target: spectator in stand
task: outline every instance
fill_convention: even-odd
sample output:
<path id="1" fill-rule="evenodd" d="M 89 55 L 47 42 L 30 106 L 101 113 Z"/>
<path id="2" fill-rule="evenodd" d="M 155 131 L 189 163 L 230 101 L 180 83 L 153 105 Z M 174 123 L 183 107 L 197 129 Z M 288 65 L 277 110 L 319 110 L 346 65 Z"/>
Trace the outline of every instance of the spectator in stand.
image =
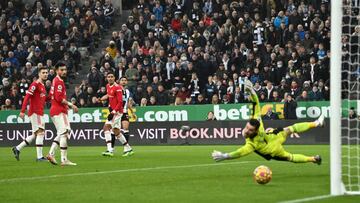
<path id="1" fill-rule="evenodd" d="M 163 85 L 158 85 L 157 89 L 159 90 L 156 93 L 156 98 L 155 96 L 158 105 L 168 105 L 169 103 L 168 99 L 169 100 L 167 91 L 165 90 Z"/>
<path id="2" fill-rule="evenodd" d="M 297 119 L 296 110 L 297 107 L 297 103 L 293 98 L 291 94 L 288 94 L 285 101 L 284 106 L 284 118 L 287 119 Z"/>
<path id="3" fill-rule="evenodd" d="M 215 116 L 213 111 L 209 111 L 207 115 L 207 121 L 212 121 L 217 120 Z"/>
<path id="4" fill-rule="evenodd" d="M 309 99 L 307 91 L 303 90 L 305 91 L 302 91 L 301 95 L 299 95 L 296 99 L 297 102 L 303 102 L 306 101 L 304 102 L 309 101 L 311 100 Z"/>
<path id="5" fill-rule="evenodd" d="M 139 82 L 145 91 L 147 84 L 141 83 L 143 74 L 151 82 L 157 76 L 157 85 L 162 84 L 165 91 L 169 91 L 168 98 L 169 105 L 173 103 L 178 92 L 172 91 L 174 87 L 181 89 L 185 87 L 193 96 L 193 102 L 197 102 L 197 98 L 201 93 L 205 98 L 204 102 L 209 103 L 213 95 L 217 94 L 220 102 L 240 102 L 234 95 L 236 87 L 242 84 L 246 77 L 254 83 L 262 101 L 277 101 L 287 93 L 291 94 L 293 98 L 297 98 L 303 90 L 308 91 L 310 100 L 318 100 L 321 94 L 325 100 L 329 100 L 329 77 L 330 11 L 329 0 L 317 5 L 309 1 L 290 1 L 285 4 L 269 1 L 268 13 L 262 12 L 260 1 L 242 1 L 237 2 L 213 0 L 186 2 L 176 0 L 171 3 L 155 0 L 150 3 L 140 0 L 120 30 L 112 30 L 111 46 L 116 45 L 102 53 L 98 68 L 100 76 L 113 69 L 120 75 L 125 74 L 129 80 L 129 88 L 136 102 L 140 104 L 141 96 L 136 97 Z M 29 84 L 36 73 L 38 63 L 54 65 L 60 60 L 65 60 L 69 66 L 70 79 L 76 79 L 81 62 L 77 55 L 80 45 L 92 52 L 99 44 L 104 30 L 110 29 L 113 22 L 114 10 L 110 0 L 96 1 L 85 0 L 82 7 L 75 1 L 66 1 L 61 6 L 52 1 L 49 6 L 43 1 L 36 1 L 35 5 L 15 6 L 12 2 L 6 3 L 0 12 L 3 19 L 0 31 L 0 53 L 1 65 L 0 79 L 6 78 L 9 83 L 19 83 L 24 76 Z M 349 35 L 356 36 L 359 19 L 353 19 L 354 26 L 346 31 Z M 351 53 L 356 56 L 355 46 L 344 46 L 344 52 Z M 197 79 L 191 86 L 193 73 L 197 74 Z M 3 90 L 7 96 L 10 92 L 10 87 Z M 278 97 L 273 99 L 274 91 L 278 91 Z M 304 81 L 310 81 L 309 86 L 303 86 Z M 273 87 L 267 87 L 270 81 Z M 313 92 L 315 85 L 319 89 Z M 211 82 L 207 79 L 212 76 Z"/>
<path id="6" fill-rule="evenodd" d="M 308 95 L 309 96 L 309 100 L 314 101 L 320 101 L 324 99 L 322 94 L 318 89 L 317 85 L 314 85 Z"/>
<path id="7" fill-rule="evenodd" d="M 272 106 L 269 106 L 267 109 L 267 110 L 266 114 L 262 116 L 262 119 L 265 120 L 278 120 L 279 118 L 278 114 L 274 112 L 273 113 Z"/>
<path id="8" fill-rule="evenodd" d="M 6 99 L 4 104 L 1 106 L 1 110 L 15 110 L 15 106 L 13 105 L 12 104 L 11 100 L 10 99 Z"/>
<path id="9" fill-rule="evenodd" d="M 102 85 L 102 84 L 104 80 L 103 76 L 100 74 L 96 67 L 92 67 L 91 69 L 91 73 L 88 74 L 88 83 L 92 88 L 95 92 L 99 90 Z"/>
<path id="10" fill-rule="evenodd" d="M 357 119 L 357 115 L 356 111 L 354 107 L 351 107 L 348 114 L 349 119 Z"/>
<path id="11" fill-rule="evenodd" d="M 200 93 L 197 97 L 197 100 L 196 98 L 195 104 L 207 104 L 207 103 L 203 95 L 201 94 Z"/>

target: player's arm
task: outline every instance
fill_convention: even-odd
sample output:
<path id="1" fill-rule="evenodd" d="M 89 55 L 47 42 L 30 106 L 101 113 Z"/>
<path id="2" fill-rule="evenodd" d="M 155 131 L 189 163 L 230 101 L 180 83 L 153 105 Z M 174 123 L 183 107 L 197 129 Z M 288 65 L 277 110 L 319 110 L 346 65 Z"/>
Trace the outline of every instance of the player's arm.
<path id="1" fill-rule="evenodd" d="M 104 101 L 108 100 L 109 96 L 107 94 L 105 95 L 99 99 L 101 100 L 99 101 Z"/>
<path id="2" fill-rule="evenodd" d="M 123 100 L 122 89 L 120 88 L 119 87 L 116 91 L 116 97 L 118 102 L 115 108 L 112 112 L 113 114 L 118 112 L 122 114 L 123 112 Z"/>
<path id="3" fill-rule="evenodd" d="M 224 153 L 217 151 L 213 151 L 212 156 L 214 160 L 218 162 L 219 161 L 234 159 L 242 157 L 247 155 L 253 152 L 255 149 L 252 144 L 246 143 L 246 144 L 235 151 L 228 153 Z"/>
<path id="4" fill-rule="evenodd" d="M 253 113 L 252 118 L 259 120 L 260 123 L 259 132 L 264 132 L 264 126 L 261 117 L 261 109 L 259 99 L 254 89 L 253 90 L 253 86 L 251 82 L 252 81 L 246 80 L 245 83 L 245 91 L 249 93 L 250 95 L 250 100 L 252 101 L 253 105 Z"/>
<path id="5" fill-rule="evenodd" d="M 54 99 L 58 102 L 64 105 L 66 105 L 73 109 L 75 113 L 79 111 L 78 110 L 77 106 L 66 100 L 65 92 L 65 88 L 60 84 L 57 84 L 55 88 L 57 89 L 55 90 L 54 91 Z"/>
<path id="6" fill-rule="evenodd" d="M 255 119 L 261 118 L 261 111 L 259 99 L 254 89 L 253 90 L 253 86 L 251 82 L 252 81 L 246 80 L 245 83 L 245 91 L 250 94 L 250 99 L 253 104 L 253 113 L 252 117 Z"/>
<path id="7" fill-rule="evenodd" d="M 35 85 L 31 85 L 27 91 L 26 90 L 26 94 L 23 101 L 21 109 L 19 116 L 19 117 L 23 119 L 25 115 L 26 107 L 30 98 L 32 97 L 36 89 L 36 86 Z"/>

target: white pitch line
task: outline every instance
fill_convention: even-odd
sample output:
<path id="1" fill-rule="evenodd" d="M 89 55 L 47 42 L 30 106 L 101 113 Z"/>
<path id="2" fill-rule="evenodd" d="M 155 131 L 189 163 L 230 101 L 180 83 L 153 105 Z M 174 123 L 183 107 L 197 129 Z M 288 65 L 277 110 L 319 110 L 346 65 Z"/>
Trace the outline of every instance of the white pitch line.
<path id="1" fill-rule="evenodd" d="M 124 169 L 108 171 L 92 172 L 79 173 L 67 174 L 54 175 L 46 176 L 24 177 L 16 178 L 4 179 L 0 180 L 0 183 L 18 182 L 23 181 L 41 180 L 55 178 L 69 177 L 80 176 L 98 175 L 105 174 L 118 173 L 125 172 L 129 172 L 150 171 L 154 170 L 175 169 L 187 168 L 202 167 L 219 166 L 230 165 L 243 164 L 252 162 L 254 161 L 243 161 L 241 162 L 217 163 L 207 164 L 188 165 L 172 166 L 153 167 L 147 168 L 142 168 Z"/>
<path id="2" fill-rule="evenodd" d="M 311 197 L 300 199 L 298 199 L 286 201 L 278 202 L 281 203 L 298 203 L 311 201 L 323 199 L 329 198 L 334 196 L 330 195 L 323 195 L 321 196 L 317 196 Z"/>

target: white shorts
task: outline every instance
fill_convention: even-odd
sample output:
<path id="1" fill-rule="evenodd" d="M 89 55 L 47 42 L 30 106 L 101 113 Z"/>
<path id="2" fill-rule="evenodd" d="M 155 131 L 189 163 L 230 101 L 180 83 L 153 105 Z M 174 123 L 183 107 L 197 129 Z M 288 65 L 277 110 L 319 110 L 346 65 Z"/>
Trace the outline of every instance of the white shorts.
<path id="1" fill-rule="evenodd" d="M 112 128 L 121 129 L 121 122 L 122 114 L 117 113 L 117 114 L 114 115 L 113 119 L 109 121 L 108 119 L 105 123 L 107 125 L 111 125 Z"/>
<path id="2" fill-rule="evenodd" d="M 68 130 L 68 137 L 69 135 L 71 130 L 70 125 L 67 114 L 61 113 L 58 115 L 56 115 L 52 117 L 51 118 L 55 126 L 57 131 L 57 135 L 61 135 L 66 133 Z"/>
<path id="3" fill-rule="evenodd" d="M 34 113 L 30 116 L 30 120 L 32 128 L 32 132 L 34 133 L 40 129 L 45 129 L 45 126 L 44 117 L 35 113 Z"/>

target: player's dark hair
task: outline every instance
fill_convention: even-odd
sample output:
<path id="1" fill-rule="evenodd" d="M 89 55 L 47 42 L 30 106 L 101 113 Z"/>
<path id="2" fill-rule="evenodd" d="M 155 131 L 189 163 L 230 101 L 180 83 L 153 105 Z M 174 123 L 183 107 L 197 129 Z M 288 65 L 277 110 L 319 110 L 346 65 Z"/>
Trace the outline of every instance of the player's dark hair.
<path id="1" fill-rule="evenodd" d="M 114 77 L 115 75 L 116 74 L 112 71 L 109 71 L 106 76 L 110 75 L 111 73 Z"/>
<path id="2" fill-rule="evenodd" d="M 257 131 L 258 128 L 259 130 L 260 124 L 259 120 L 255 119 L 250 119 L 249 121 L 250 125 L 255 127 Z"/>
<path id="3" fill-rule="evenodd" d="M 64 66 L 66 67 L 66 64 L 65 63 L 60 61 L 61 62 L 57 62 L 55 65 L 55 70 L 57 70 L 61 67 L 65 67 Z"/>
<path id="4" fill-rule="evenodd" d="M 122 76 L 121 75 L 120 80 L 124 78 L 127 79 L 127 77 L 126 76 Z"/>
<path id="5" fill-rule="evenodd" d="M 48 68 L 44 66 L 39 68 L 38 69 L 38 73 L 39 73 L 43 70 L 48 70 Z"/>

